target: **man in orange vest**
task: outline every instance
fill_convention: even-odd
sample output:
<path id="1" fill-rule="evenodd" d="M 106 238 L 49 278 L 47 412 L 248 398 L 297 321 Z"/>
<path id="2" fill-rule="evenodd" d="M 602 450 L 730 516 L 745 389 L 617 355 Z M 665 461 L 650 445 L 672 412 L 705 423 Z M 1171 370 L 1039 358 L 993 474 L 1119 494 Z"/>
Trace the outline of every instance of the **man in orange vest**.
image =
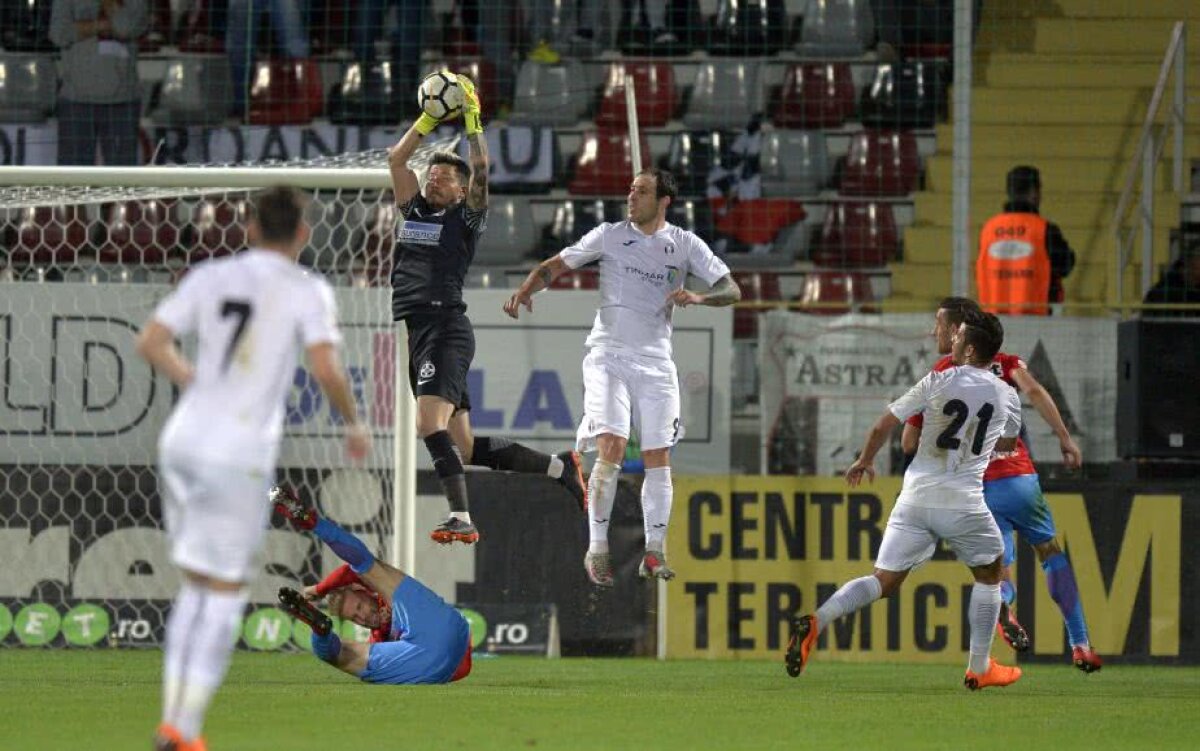
<path id="1" fill-rule="evenodd" d="M 1030 166 L 1016 166 L 1007 175 L 1008 200 L 1002 213 L 989 219 L 981 231 L 976 270 L 976 279 L 980 304 L 988 311 L 1001 314 L 1049 315 L 1049 303 L 1063 301 L 1062 280 L 1074 268 L 1075 256 L 1057 225 L 1039 216 L 1041 182 L 1039 170 Z"/>

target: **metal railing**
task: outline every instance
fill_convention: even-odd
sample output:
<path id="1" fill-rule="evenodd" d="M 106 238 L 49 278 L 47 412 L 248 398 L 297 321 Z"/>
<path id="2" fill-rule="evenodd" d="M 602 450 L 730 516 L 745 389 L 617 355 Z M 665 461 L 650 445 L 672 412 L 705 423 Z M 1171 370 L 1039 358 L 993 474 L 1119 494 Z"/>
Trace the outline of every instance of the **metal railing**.
<path id="1" fill-rule="evenodd" d="M 1159 161 L 1169 136 L 1173 136 L 1173 157 L 1172 188 L 1176 194 L 1183 193 L 1184 187 L 1186 104 L 1186 30 L 1184 21 L 1178 21 L 1174 25 L 1155 86 L 1113 218 L 1112 225 L 1117 253 L 1114 291 L 1110 299 L 1115 306 L 1124 303 L 1124 275 L 1131 258 L 1133 242 L 1139 226 L 1142 234 L 1141 299 L 1152 286 L 1154 269 L 1154 189 Z M 1139 173 L 1141 177 L 1141 193 L 1136 216 L 1141 221 L 1125 227 Z M 1157 123 L 1173 68 L 1174 72 L 1173 100 L 1165 122 Z"/>

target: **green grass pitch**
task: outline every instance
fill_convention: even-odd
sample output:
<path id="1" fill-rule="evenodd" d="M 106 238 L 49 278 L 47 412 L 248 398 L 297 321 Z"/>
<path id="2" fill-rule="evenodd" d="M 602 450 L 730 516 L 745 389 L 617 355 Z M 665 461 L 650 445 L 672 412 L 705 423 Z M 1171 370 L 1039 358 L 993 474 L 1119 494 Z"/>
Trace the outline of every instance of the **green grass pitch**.
<path id="1" fill-rule="evenodd" d="M 803 677 L 788 679 L 780 662 L 659 662 L 641 659 L 541 659 L 512 657 L 477 660 L 471 677 L 455 686 L 383 687 L 364 685 L 302 654 L 237 653 L 225 684 L 210 710 L 206 732 L 211 751 L 337 749 L 604 749 L 666 751 L 677 749 L 1005 749 L 1200 749 L 1200 668 L 1110 666 L 1088 677 L 1066 664 L 1028 666 L 1023 680 L 1010 688 L 971 693 L 961 687 L 961 668 L 948 666 L 874 665 L 821 662 L 819 653 Z M 42 749 L 146 749 L 158 717 L 160 654 L 156 651 L 48 651 L 0 649 L 0 747 L 6 751 Z"/>

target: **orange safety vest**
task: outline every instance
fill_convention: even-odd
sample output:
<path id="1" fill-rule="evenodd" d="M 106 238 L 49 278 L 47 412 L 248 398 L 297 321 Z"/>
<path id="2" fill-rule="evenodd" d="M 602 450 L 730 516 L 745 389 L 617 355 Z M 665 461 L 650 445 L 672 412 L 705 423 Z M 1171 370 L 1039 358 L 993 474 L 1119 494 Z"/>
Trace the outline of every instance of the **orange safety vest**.
<path id="1" fill-rule="evenodd" d="M 1049 290 L 1051 279 L 1051 267 L 1045 241 L 1048 222 L 1036 213 L 1002 213 L 991 218 L 981 230 L 976 272 L 979 303 L 989 312 L 1012 315 L 1049 315 Z"/>

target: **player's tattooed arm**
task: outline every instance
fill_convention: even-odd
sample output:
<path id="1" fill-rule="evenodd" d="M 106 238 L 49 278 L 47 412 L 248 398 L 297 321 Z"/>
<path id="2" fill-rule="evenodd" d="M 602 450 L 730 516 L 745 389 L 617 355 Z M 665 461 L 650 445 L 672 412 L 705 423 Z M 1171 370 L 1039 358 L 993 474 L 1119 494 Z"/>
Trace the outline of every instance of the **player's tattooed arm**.
<path id="1" fill-rule="evenodd" d="M 467 136 L 469 151 L 468 157 L 471 170 L 471 175 L 467 198 L 467 204 L 471 209 L 478 210 L 488 207 L 488 189 L 489 157 L 485 138 L 482 133 L 474 133 Z"/>
<path id="2" fill-rule="evenodd" d="M 532 296 L 537 292 L 548 287 L 554 279 L 571 269 L 562 259 L 560 254 L 542 262 L 539 266 L 532 270 L 518 289 L 502 307 L 505 313 L 514 319 L 518 317 L 520 307 L 525 307 L 527 311 L 532 312 Z"/>
<path id="3" fill-rule="evenodd" d="M 704 294 L 703 304 L 711 306 L 724 306 L 733 304 L 741 300 L 741 290 L 737 283 L 733 280 L 731 275 L 727 274 L 715 283 L 708 292 Z"/>

